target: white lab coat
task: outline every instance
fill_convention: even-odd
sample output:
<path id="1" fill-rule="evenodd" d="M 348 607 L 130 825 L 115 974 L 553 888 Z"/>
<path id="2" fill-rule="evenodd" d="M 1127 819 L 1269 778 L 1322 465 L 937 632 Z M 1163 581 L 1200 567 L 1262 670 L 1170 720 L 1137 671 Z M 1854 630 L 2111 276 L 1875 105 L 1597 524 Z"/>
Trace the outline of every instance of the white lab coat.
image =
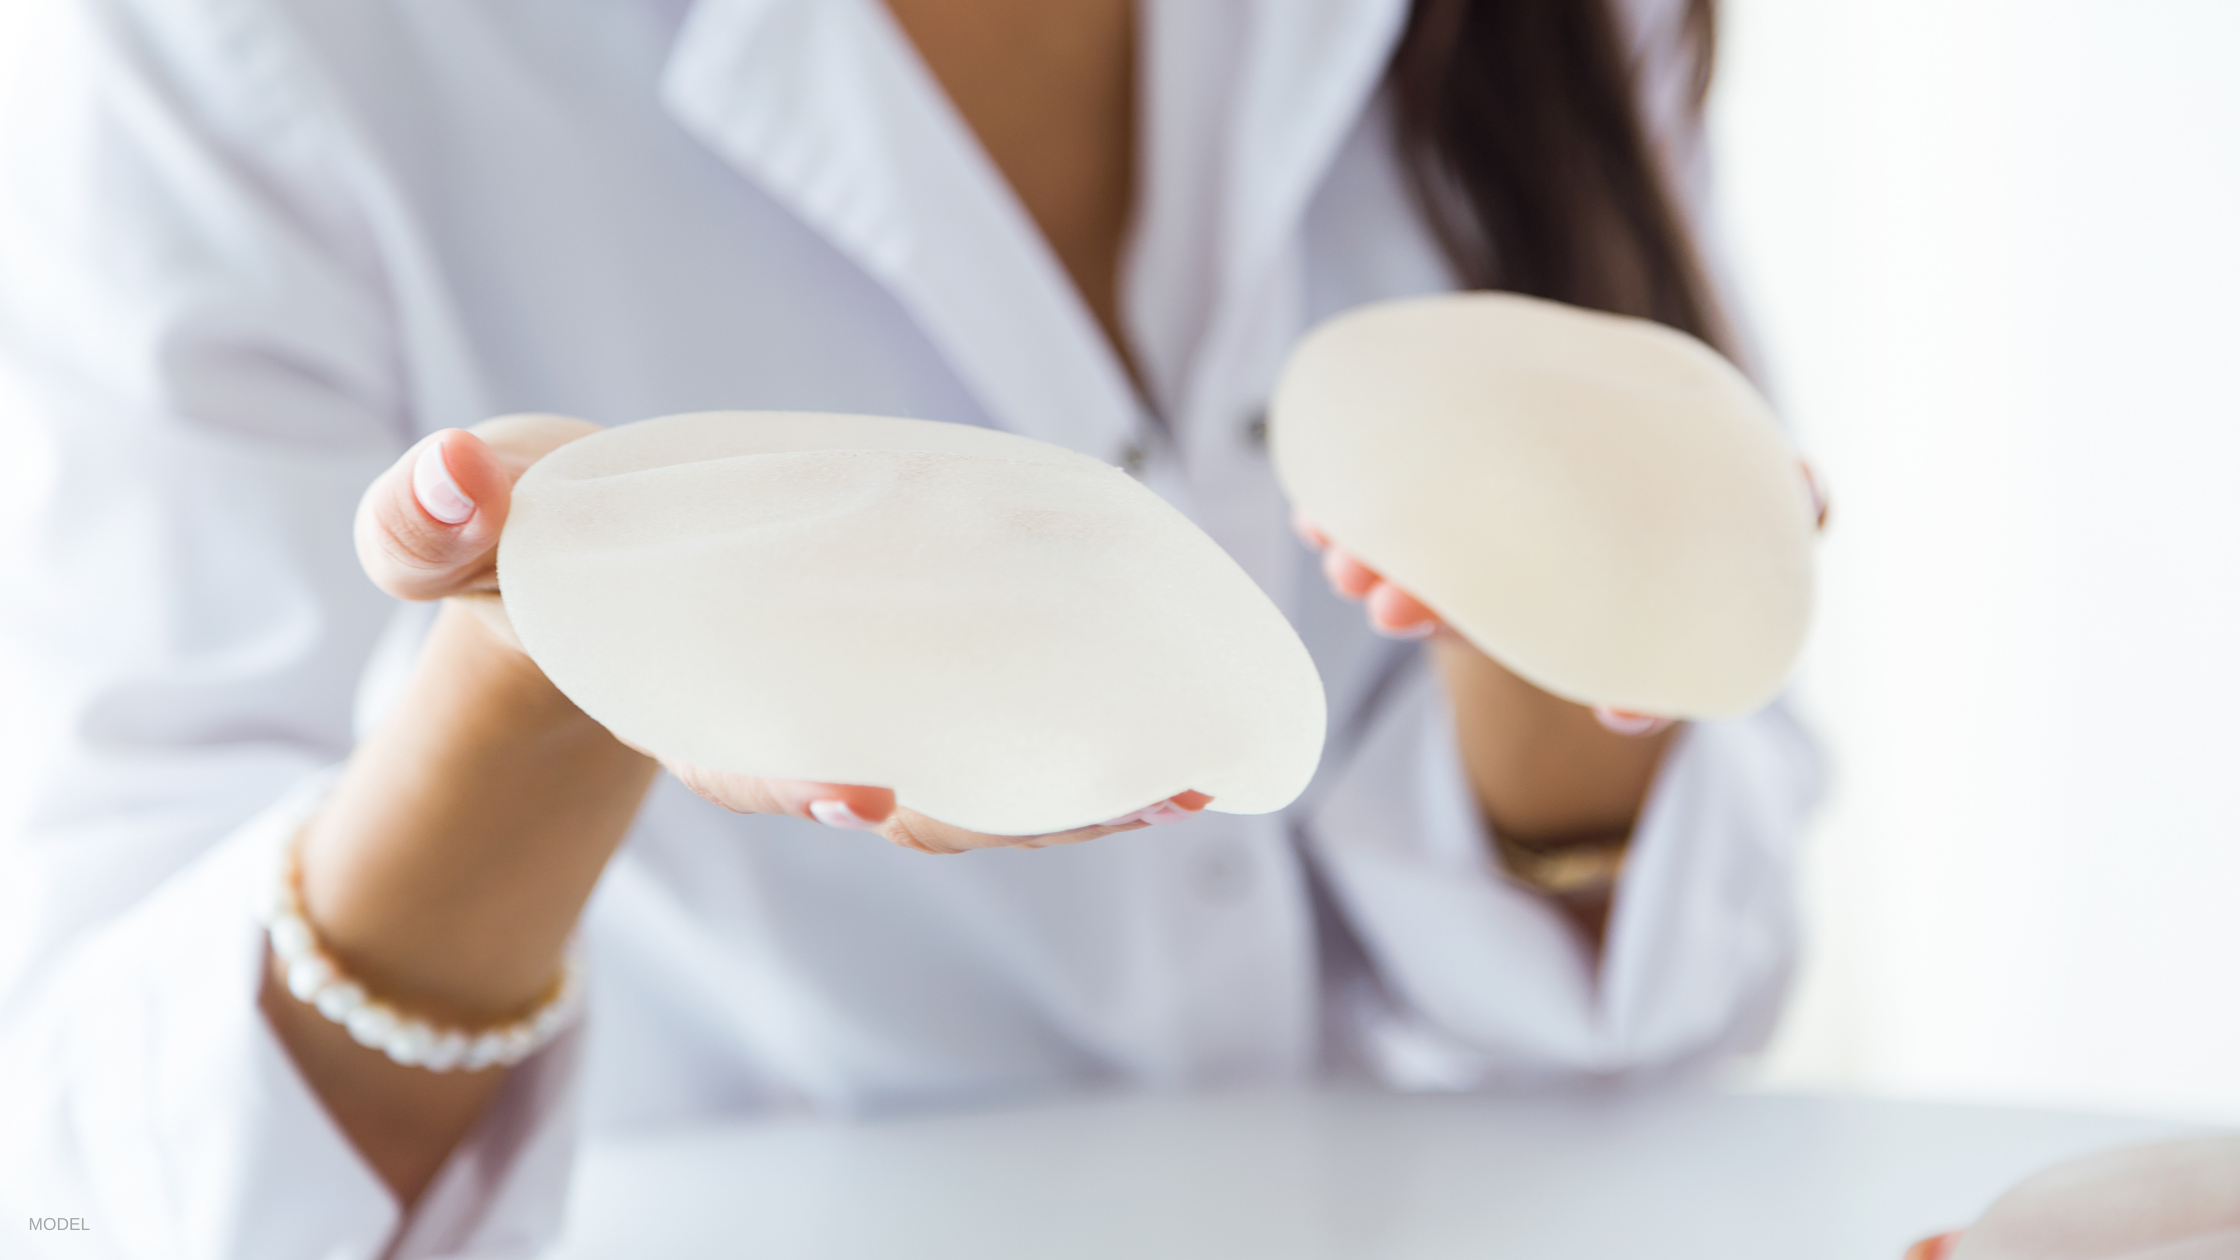
<path id="1" fill-rule="evenodd" d="M 1414 1089 L 1667 1072 L 1761 1037 L 1791 959 L 1791 848 L 1817 784 L 1811 745 L 1780 709 L 1687 730 L 1654 786 L 1598 971 L 1548 905 L 1500 876 L 1460 770 L 1442 697 L 1417 648 L 1374 638 L 1297 543 L 1252 425 L 1287 347 L 1311 320 L 1358 302 L 1453 284 L 1401 190 L 1376 92 L 1405 0 L 1145 0 L 1142 197 L 1124 270 L 1124 309 L 1157 415 L 1149 415 L 1057 262 L 876 0 L 42 0 L 0 109 L 0 450 L 0 669 L 8 747 L 0 798 L 0 1195 L 12 1210 L 86 1217 L 95 1254 L 248 1260 L 377 1256 L 400 1225 L 394 1205 L 308 1091 L 255 1008 L 262 946 L 252 909 L 277 847 L 395 688 L 427 619 L 372 590 L 353 559 L 349 520 L 360 490 L 420 434 L 512 410 L 561 410 L 612 424 L 699 408 L 818 408 L 991 424 L 1141 467 L 1269 591 L 1313 649 L 1332 699 L 1331 745 L 1308 796 L 1280 817 L 1217 816 L 1075 848 L 929 859 L 869 836 L 723 812 L 662 781 L 595 895 L 581 931 L 592 993 L 587 1025 L 523 1068 L 415 1213 L 396 1255 L 517 1254 L 554 1229 L 576 1140 L 721 1113 L 863 1112 L 1106 1087 L 1181 1087 L 1355 1072 Z"/>

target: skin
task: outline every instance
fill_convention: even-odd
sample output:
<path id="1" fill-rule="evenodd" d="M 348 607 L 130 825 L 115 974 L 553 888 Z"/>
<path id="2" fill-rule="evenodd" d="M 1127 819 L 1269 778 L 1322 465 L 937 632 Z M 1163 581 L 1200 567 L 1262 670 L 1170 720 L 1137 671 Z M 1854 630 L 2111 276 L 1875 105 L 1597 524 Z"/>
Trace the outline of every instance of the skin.
<path id="1" fill-rule="evenodd" d="M 661 765 L 617 740 L 564 698 L 517 646 L 495 595 L 494 552 L 516 478 L 541 455 L 596 430 L 583 420 L 513 417 L 427 437 L 368 489 L 357 520 L 360 559 L 377 586 L 403 599 L 446 601 L 405 692 L 388 721 L 362 743 L 302 839 L 306 915 L 342 967 L 398 1007 L 453 1026 L 491 1026 L 533 1008 L 555 975 L 566 939 Z M 889 0 L 896 16 L 1023 202 L 1123 357 L 1116 283 L 1133 177 L 1133 25 L 1131 0 Z M 1389 633 L 1428 638 L 1453 699 L 1468 773 L 1495 827 L 1520 842 L 1556 842 L 1629 832 L 1667 738 L 1618 735 L 1589 712 L 1532 688 L 1440 626 L 1427 609 L 1335 548 L 1324 551 L 1334 585 L 1365 602 L 1373 624 Z M 443 1074 L 396 1066 L 288 995 L 276 970 L 268 970 L 262 1001 L 267 1017 L 330 1112 L 402 1204 L 413 1204 L 504 1082 L 504 1069 Z M 734 811 L 812 818 L 812 804 L 836 802 L 894 844 L 933 853 L 1074 843 L 1147 826 L 1137 819 L 1045 837 L 975 835 L 896 807 L 891 790 L 762 778 L 665 767 L 707 799 Z M 1600 939 L 1602 905 L 1569 906 L 1589 937 Z M 1164 811 L 1170 819 L 1203 807 L 1210 798 L 1185 792 Z M 456 487 L 415 493 L 415 471 Z"/>
<path id="2" fill-rule="evenodd" d="M 1322 553 L 1325 575 L 1338 594 L 1364 604 L 1372 628 L 1393 638 L 1424 639 L 1448 693 L 1464 768 L 1489 827 L 1525 847 L 1547 849 L 1629 836 L 1675 726 L 1646 715 L 1591 709 L 1558 698 L 1530 684 L 1464 640 L 1423 603 L 1329 541 L 1308 518 L 1298 516 L 1293 525 L 1304 541 Z M 1608 922 L 1610 898 L 1606 892 L 1552 899 L 1598 956 Z"/>

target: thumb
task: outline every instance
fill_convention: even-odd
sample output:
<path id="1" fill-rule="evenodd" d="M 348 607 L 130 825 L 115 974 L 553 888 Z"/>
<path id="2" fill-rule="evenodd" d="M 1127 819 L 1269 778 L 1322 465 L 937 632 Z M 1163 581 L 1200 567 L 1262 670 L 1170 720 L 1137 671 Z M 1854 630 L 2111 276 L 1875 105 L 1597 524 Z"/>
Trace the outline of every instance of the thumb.
<path id="1" fill-rule="evenodd" d="M 495 551 L 510 505 L 511 474 L 484 440 L 465 430 L 446 429 L 421 440 L 370 486 L 360 504 L 355 526 L 357 551 L 368 576 L 384 591 L 403 599 L 431 600 L 495 585 Z"/>

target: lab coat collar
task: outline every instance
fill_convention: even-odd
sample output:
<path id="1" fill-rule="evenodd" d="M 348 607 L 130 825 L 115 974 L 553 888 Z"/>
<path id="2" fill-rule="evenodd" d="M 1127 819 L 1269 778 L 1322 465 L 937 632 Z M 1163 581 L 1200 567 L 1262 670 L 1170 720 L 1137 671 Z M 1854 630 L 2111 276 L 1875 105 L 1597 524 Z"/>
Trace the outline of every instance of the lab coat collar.
<path id="1" fill-rule="evenodd" d="M 696 0 L 673 47 L 662 84 L 666 106 L 682 124 L 896 294 L 1002 428 L 1112 459 L 1135 437 L 1144 412 L 1131 380 L 1046 241 L 880 0 Z M 1183 408 L 1212 384 L 1198 368 L 1246 325 L 1269 327 L 1270 273 L 1279 269 L 1315 187 L 1373 90 L 1407 10 L 1407 0 L 1144 0 L 1144 151 L 1124 288 L 1130 331 L 1163 404 Z M 1203 47 L 1222 48 L 1222 60 L 1207 61 Z"/>
<path id="2" fill-rule="evenodd" d="M 1368 106 L 1405 24 L 1408 0 L 1143 0 L 1140 45 L 1147 64 L 1134 255 L 1125 281 L 1131 336 L 1152 387 L 1170 412 L 1199 415 L 1260 401 L 1275 368 L 1267 358 L 1286 352 L 1304 314 L 1297 273 L 1300 226 L 1337 152 Z"/>
<path id="3" fill-rule="evenodd" d="M 680 122 L 894 293 L 981 401 L 997 426 L 1114 460 L 1135 434 L 1140 407 L 1125 371 L 1043 236 L 883 5 L 876 0 L 700 0 L 686 18 L 665 70 L 664 103 Z"/>

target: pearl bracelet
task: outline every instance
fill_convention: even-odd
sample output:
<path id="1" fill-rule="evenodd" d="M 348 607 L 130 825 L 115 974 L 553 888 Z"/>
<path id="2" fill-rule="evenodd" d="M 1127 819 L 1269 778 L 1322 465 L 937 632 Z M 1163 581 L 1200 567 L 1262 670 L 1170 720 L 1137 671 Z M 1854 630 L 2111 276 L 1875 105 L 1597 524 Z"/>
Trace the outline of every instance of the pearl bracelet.
<path id="1" fill-rule="evenodd" d="M 515 1021 L 479 1030 L 441 1028 L 372 997 L 322 949 L 304 911 L 297 844 L 286 848 L 264 920 L 272 951 L 280 963 L 289 992 L 347 1031 L 357 1043 L 383 1052 L 396 1063 L 442 1073 L 515 1065 L 549 1044 L 581 1013 L 582 991 L 576 960 L 569 956 L 546 997 L 535 1010 Z"/>

